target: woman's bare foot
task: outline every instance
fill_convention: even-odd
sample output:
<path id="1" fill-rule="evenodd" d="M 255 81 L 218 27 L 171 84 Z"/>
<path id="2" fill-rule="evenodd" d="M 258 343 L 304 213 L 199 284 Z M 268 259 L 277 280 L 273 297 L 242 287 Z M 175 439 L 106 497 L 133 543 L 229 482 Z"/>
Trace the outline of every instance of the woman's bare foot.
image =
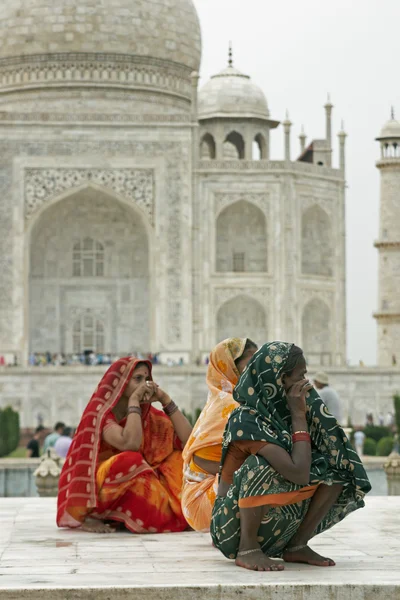
<path id="1" fill-rule="evenodd" d="M 114 533 L 116 530 L 109 525 L 104 523 L 101 521 L 94 519 L 86 519 L 81 526 L 81 530 L 86 532 L 95 533 L 105 534 Z"/>
<path id="2" fill-rule="evenodd" d="M 299 563 L 303 563 L 315 566 L 326 567 L 331 566 L 335 566 L 335 562 L 329 558 L 323 557 L 314 551 L 308 546 L 305 546 L 295 551 L 285 550 L 283 554 L 283 558 L 285 562 Z"/>
<path id="3" fill-rule="evenodd" d="M 284 570 L 284 565 L 276 562 L 269 558 L 264 554 L 261 549 L 254 549 L 254 551 L 243 554 L 239 551 L 238 555 L 235 562 L 237 566 L 251 570 L 256 571 L 280 571 Z"/>

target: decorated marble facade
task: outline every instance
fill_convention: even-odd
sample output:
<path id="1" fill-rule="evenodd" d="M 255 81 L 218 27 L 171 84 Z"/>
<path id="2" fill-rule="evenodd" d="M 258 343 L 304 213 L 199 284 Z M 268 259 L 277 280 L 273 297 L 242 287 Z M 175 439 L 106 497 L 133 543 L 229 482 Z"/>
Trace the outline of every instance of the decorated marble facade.
<path id="1" fill-rule="evenodd" d="M 74 1 L 20 0 L 8 4 L 2 12 L 0 75 L 0 196 L 2 278 L 0 284 L 0 354 L 17 355 L 19 364 L 25 364 L 31 352 L 72 353 L 88 349 L 116 354 L 137 351 L 161 352 L 161 356 L 194 361 L 228 333 L 252 336 L 257 342 L 272 338 L 293 339 L 303 345 L 312 363 L 336 366 L 345 364 L 344 177 L 344 136 L 339 169 L 332 166 L 331 104 L 326 106 L 327 124 L 325 139 L 300 144 L 301 155 L 294 161 L 290 153 L 290 122 L 284 121 L 285 160 L 271 159 L 271 147 L 280 122 L 271 118 L 264 92 L 231 63 L 197 91 L 202 43 L 197 15 L 191 0 L 157 1 L 108 0 L 100 5 L 94 0 Z"/>

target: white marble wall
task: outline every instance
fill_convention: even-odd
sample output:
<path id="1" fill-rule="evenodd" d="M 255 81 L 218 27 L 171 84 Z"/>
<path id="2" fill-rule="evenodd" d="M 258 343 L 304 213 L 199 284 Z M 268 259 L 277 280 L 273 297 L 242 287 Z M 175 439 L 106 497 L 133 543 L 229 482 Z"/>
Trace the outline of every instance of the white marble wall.
<path id="1" fill-rule="evenodd" d="M 195 342 L 200 352 L 207 352 L 228 330 L 223 324 L 227 320 L 231 324 L 230 335 L 257 327 L 262 328 L 254 338 L 295 340 L 313 358 L 313 362 L 332 366 L 345 364 L 346 331 L 345 314 L 345 260 L 344 183 L 340 172 L 299 163 L 234 161 L 228 162 L 202 161 L 194 210 L 195 219 L 203 225 L 195 233 L 194 245 L 196 252 L 194 259 L 198 281 L 195 299 Z M 254 246 L 263 247 L 265 263 L 260 262 L 258 254 L 253 264 L 261 265 L 257 268 L 248 268 L 243 272 L 233 272 L 230 256 L 237 250 L 251 255 Z M 255 301 L 264 313 L 265 325 L 252 308 Z M 236 212 L 241 212 L 240 231 L 236 227 Z M 258 230 L 262 227 L 265 231 L 264 241 L 260 243 Z M 253 216 L 257 210 L 260 216 L 255 226 Z M 232 236 L 228 244 L 227 230 Z M 252 206 L 252 210 L 244 210 L 248 206 Z M 234 318 L 236 301 L 236 325 Z"/>

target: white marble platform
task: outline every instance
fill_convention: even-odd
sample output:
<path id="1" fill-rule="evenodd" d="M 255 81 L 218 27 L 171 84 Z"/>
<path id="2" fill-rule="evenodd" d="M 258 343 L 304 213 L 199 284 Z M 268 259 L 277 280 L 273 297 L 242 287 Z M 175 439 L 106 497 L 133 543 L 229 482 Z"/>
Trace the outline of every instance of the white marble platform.
<path id="1" fill-rule="evenodd" d="M 83 532 L 57 529 L 55 525 L 55 500 L 34 498 L 0 499 L 0 600 L 19 600 L 25 598 L 32 600 L 117 600 L 128 598 L 139 600 L 232 600 L 240 598 L 254 600 L 400 600 L 400 497 L 370 497 L 366 508 L 357 512 L 313 542 L 312 546 L 336 560 L 338 566 L 331 568 L 320 568 L 301 565 L 287 565 L 283 573 L 255 573 L 238 568 L 212 547 L 209 535 L 193 533 L 138 536 L 123 532 L 102 536 Z"/>

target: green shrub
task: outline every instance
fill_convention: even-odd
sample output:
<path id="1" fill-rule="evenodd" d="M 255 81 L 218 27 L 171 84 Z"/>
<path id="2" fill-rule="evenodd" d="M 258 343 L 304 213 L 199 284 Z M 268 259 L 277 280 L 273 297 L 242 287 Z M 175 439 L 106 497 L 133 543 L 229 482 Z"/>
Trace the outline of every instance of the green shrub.
<path id="1" fill-rule="evenodd" d="M 400 394 L 395 394 L 393 398 L 395 414 L 395 424 L 397 428 L 397 431 L 400 432 Z"/>
<path id="2" fill-rule="evenodd" d="M 377 456 L 387 456 L 392 452 L 394 440 L 393 437 L 384 437 L 379 440 L 376 451 Z"/>
<path id="3" fill-rule="evenodd" d="M 370 438 L 367 437 L 364 442 L 364 445 L 363 454 L 367 456 L 376 456 L 377 443 L 374 439 Z"/>
<path id="4" fill-rule="evenodd" d="M 364 432 L 367 438 L 371 438 L 377 442 L 381 439 L 385 437 L 390 437 L 391 433 L 390 429 L 388 427 L 382 426 L 368 425 L 364 428 Z"/>
<path id="5" fill-rule="evenodd" d="M 10 407 L 0 410 L 0 457 L 7 456 L 18 447 L 20 437 L 19 414 Z"/>
<path id="6" fill-rule="evenodd" d="M 4 414 L 4 410 L 0 409 L 0 457 L 6 456 L 9 454 L 8 449 L 9 446 L 8 441 L 8 427 L 7 418 Z"/>

